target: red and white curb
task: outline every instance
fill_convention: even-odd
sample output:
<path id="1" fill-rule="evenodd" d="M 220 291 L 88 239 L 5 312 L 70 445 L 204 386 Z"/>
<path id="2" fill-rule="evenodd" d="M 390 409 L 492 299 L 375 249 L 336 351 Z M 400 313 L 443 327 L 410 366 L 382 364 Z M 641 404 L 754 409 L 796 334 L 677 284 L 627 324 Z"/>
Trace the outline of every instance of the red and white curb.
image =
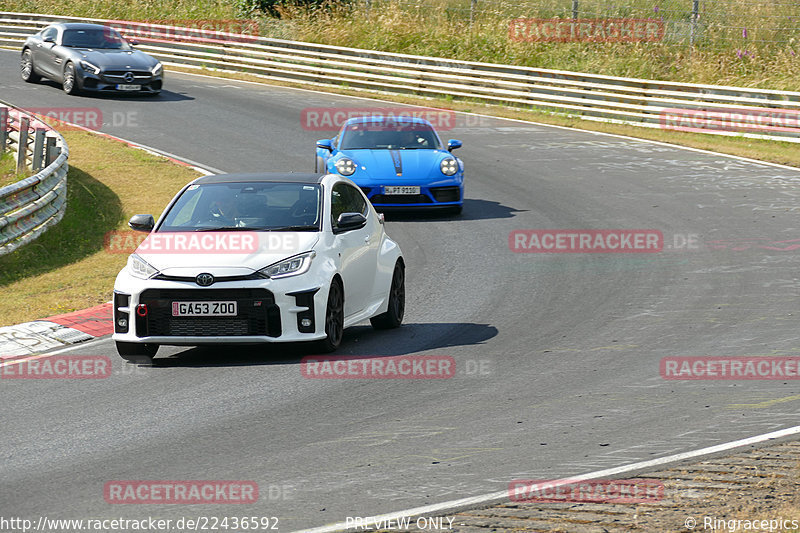
<path id="1" fill-rule="evenodd" d="M 0 327 L 0 358 L 13 357 L 38 354 L 48 350 L 82 342 L 113 333 L 112 304 L 108 303 L 85 309 L 12 326 Z"/>

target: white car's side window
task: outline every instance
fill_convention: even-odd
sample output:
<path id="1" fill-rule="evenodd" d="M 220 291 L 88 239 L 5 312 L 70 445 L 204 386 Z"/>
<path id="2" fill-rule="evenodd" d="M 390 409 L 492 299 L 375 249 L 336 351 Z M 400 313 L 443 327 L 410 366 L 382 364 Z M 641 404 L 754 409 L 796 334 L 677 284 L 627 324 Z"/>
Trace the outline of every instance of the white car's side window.
<path id="1" fill-rule="evenodd" d="M 368 208 L 367 204 L 359 190 L 345 183 L 337 183 L 332 190 L 331 211 L 332 221 L 332 225 L 335 229 L 339 215 L 343 213 L 360 213 L 367 216 L 368 212 Z"/>
<path id="2" fill-rule="evenodd" d="M 349 190 L 349 194 L 351 198 L 349 212 L 361 213 L 366 216 L 368 212 L 366 202 L 363 197 L 359 190 L 351 186 L 346 186 Z"/>
<path id="3" fill-rule="evenodd" d="M 339 215 L 346 212 L 345 207 L 346 203 L 345 198 L 345 193 L 343 190 L 344 184 L 341 183 L 334 186 L 331 193 L 331 215 L 332 227 L 336 228 Z"/>

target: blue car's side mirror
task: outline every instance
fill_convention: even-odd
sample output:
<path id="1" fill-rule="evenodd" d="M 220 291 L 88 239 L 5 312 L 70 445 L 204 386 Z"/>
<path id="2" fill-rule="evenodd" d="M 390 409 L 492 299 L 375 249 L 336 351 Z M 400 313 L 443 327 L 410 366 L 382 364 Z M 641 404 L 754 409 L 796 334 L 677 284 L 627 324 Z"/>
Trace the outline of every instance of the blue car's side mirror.
<path id="1" fill-rule="evenodd" d="M 317 149 L 318 148 L 319 148 L 327 150 L 330 152 L 334 151 L 333 150 L 332 141 L 329 139 L 321 139 L 316 142 Z"/>
<path id="2" fill-rule="evenodd" d="M 454 139 L 450 139 L 449 141 L 448 139 L 447 147 L 448 151 L 451 151 L 458 148 L 462 147 L 462 142 L 459 140 Z"/>

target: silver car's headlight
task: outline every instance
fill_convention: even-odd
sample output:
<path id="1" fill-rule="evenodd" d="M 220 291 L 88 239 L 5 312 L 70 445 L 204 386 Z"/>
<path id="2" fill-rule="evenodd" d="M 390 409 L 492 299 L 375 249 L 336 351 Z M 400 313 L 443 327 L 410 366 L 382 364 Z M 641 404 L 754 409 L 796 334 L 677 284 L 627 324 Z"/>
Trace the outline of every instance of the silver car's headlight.
<path id="1" fill-rule="evenodd" d="M 458 164 L 455 158 L 451 157 L 447 157 L 441 161 L 440 166 L 441 171 L 444 175 L 451 176 L 455 174 L 458 170 Z"/>
<path id="2" fill-rule="evenodd" d="M 158 270 L 153 267 L 136 254 L 131 254 L 128 259 L 127 267 L 130 274 L 135 277 L 141 279 L 148 279 L 158 273 Z"/>
<path id="3" fill-rule="evenodd" d="M 80 62 L 80 66 L 86 70 L 96 75 L 100 73 L 101 69 L 97 66 L 85 60 L 81 60 Z"/>
<path id="4" fill-rule="evenodd" d="M 151 70 L 152 75 L 154 76 L 158 76 L 162 74 L 163 72 L 163 67 L 162 63 L 158 62 Z"/>
<path id="5" fill-rule="evenodd" d="M 309 270 L 312 261 L 316 253 L 311 251 L 281 261 L 273 264 L 262 269 L 259 272 L 271 278 L 281 278 L 303 274 Z"/>
<path id="6" fill-rule="evenodd" d="M 339 173 L 344 176 L 349 176 L 353 174 L 356 170 L 356 164 L 350 158 L 343 157 L 336 162 L 335 165 L 336 168 Z"/>

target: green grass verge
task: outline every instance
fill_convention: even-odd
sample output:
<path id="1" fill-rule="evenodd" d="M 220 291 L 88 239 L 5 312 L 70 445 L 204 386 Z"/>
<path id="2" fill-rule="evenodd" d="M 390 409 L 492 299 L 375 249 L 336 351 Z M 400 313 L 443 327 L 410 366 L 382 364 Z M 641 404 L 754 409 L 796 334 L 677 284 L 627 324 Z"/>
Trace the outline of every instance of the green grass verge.
<path id="1" fill-rule="evenodd" d="M 20 173 L 16 173 L 16 162 L 15 155 L 9 151 L 0 155 L 0 187 L 12 184 L 30 175 L 28 171 Z"/>
<path id="2" fill-rule="evenodd" d="M 127 255 L 104 250 L 104 235 L 111 230 L 127 230 L 127 220 L 135 213 L 151 213 L 158 215 L 166 204 L 184 184 L 198 176 L 197 172 L 160 157 L 127 146 L 122 143 L 83 132 L 63 132 L 70 150 L 70 168 L 68 176 L 68 208 L 62 221 L 33 242 L 8 255 L 0 256 L 0 326 L 18 323 L 84 308 L 110 300 L 115 276 L 126 263 Z"/>

